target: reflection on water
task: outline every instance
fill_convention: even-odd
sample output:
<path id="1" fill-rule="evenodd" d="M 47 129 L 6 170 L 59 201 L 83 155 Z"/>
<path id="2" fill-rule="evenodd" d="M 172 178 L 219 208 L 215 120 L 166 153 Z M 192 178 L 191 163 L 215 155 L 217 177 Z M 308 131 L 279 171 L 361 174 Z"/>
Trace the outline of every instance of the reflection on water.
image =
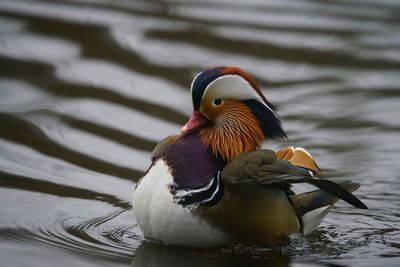
<path id="1" fill-rule="evenodd" d="M 3 266 L 99 266 L 343 266 L 397 266 L 400 254 L 399 164 L 400 138 L 399 103 L 400 97 L 400 5 L 395 1 L 323 1 L 313 0 L 225 1 L 56 0 L 2 0 L 0 4 L 0 256 Z M 296 237 L 286 246 L 267 248 L 229 248 L 221 250 L 201 251 L 145 242 L 130 210 L 131 195 L 136 182 L 147 168 L 151 150 L 160 138 L 178 131 L 191 112 L 189 88 L 192 77 L 199 71 L 217 65 L 236 65 L 251 73 L 263 88 L 268 99 L 277 106 L 290 139 L 286 142 L 270 142 L 266 145 L 274 149 L 290 144 L 307 147 L 318 160 L 321 167 L 337 177 L 353 177 L 360 180 L 361 187 L 356 194 L 370 207 L 368 211 L 356 210 L 339 201 L 318 231 L 305 238 Z"/>
<path id="2" fill-rule="evenodd" d="M 267 266 L 282 267 L 289 266 L 290 261 L 289 256 L 274 250 L 262 253 L 258 253 L 257 255 L 252 255 L 237 253 L 208 250 L 199 250 L 180 247 L 168 246 L 146 242 L 143 242 L 135 252 L 135 256 L 131 264 L 131 267 L 162 267 L 180 267 L 191 266 L 195 267 L 206 266 L 212 267 L 257 266 Z"/>

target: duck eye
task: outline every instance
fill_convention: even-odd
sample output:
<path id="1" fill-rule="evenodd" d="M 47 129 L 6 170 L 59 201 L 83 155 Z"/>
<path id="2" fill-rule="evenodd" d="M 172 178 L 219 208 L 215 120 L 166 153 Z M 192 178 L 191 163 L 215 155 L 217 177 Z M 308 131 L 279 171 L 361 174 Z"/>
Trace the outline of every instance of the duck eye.
<path id="1" fill-rule="evenodd" d="M 213 100 L 213 104 L 216 106 L 218 106 L 222 104 L 223 100 L 221 98 L 217 98 Z"/>

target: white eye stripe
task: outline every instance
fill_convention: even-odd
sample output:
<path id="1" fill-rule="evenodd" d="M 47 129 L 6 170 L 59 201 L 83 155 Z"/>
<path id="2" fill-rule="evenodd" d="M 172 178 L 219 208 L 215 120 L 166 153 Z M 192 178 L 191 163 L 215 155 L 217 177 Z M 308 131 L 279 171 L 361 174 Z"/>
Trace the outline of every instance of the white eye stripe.
<path id="1" fill-rule="evenodd" d="M 201 101 L 205 100 L 205 95 L 212 94 L 218 98 L 226 99 L 245 100 L 253 99 L 257 100 L 270 110 L 274 114 L 276 115 L 275 111 L 264 102 L 264 101 L 254 88 L 250 85 L 248 81 L 241 76 L 233 74 L 229 74 L 220 77 L 211 82 L 206 88 L 203 94 Z"/>
<path id="2" fill-rule="evenodd" d="M 210 83 L 206 88 L 202 97 L 202 100 L 208 94 L 212 93 L 214 95 L 221 98 L 231 98 L 239 100 L 254 99 L 258 99 L 262 100 L 261 98 L 249 83 L 242 76 L 230 74 L 231 75 L 226 75 L 219 77 Z"/>
<path id="3" fill-rule="evenodd" d="M 191 86 L 190 87 L 192 93 L 193 90 L 193 86 L 195 82 L 199 75 L 200 75 L 204 72 L 201 72 L 197 74 L 192 81 Z"/>

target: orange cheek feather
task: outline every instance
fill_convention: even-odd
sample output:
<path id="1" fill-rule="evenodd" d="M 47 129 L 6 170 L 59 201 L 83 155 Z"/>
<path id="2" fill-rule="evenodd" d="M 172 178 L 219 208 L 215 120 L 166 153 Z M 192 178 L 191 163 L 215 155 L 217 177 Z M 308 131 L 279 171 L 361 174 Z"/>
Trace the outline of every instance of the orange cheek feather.
<path id="1" fill-rule="evenodd" d="M 249 107 L 242 103 L 235 101 L 225 101 L 221 106 L 215 107 L 209 102 L 203 105 L 201 111 L 207 118 L 213 121 L 213 125 L 201 130 L 200 136 L 206 148 L 210 148 L 215 156 L 219 157 L 228 162 L 240 155 L 244 153 L 256 150 L 261 146 L 264 139 L 264 134 L 258 122 Z"/>

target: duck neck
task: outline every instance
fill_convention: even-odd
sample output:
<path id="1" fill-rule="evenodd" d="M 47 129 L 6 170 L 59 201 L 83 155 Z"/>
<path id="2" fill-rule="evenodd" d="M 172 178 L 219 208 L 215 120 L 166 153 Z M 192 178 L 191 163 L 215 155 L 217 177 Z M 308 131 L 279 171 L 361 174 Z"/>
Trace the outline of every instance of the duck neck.
<path id="1" fill-rule="evenodd" d="M 241 154 L 259 149 L 264 141 L 264 134 L 257 120 L 250 110 L 243 108 L 242 109 L 232 110 L 228 113 L 222 114 L 215 122 L 212 126 L 200 130 L 200 137 L 202 142 L 206 148 L 211 150 L 213 154 L 216 158 L 221 158 L 223 161 L 228 162 L 232 160 Z"/>

